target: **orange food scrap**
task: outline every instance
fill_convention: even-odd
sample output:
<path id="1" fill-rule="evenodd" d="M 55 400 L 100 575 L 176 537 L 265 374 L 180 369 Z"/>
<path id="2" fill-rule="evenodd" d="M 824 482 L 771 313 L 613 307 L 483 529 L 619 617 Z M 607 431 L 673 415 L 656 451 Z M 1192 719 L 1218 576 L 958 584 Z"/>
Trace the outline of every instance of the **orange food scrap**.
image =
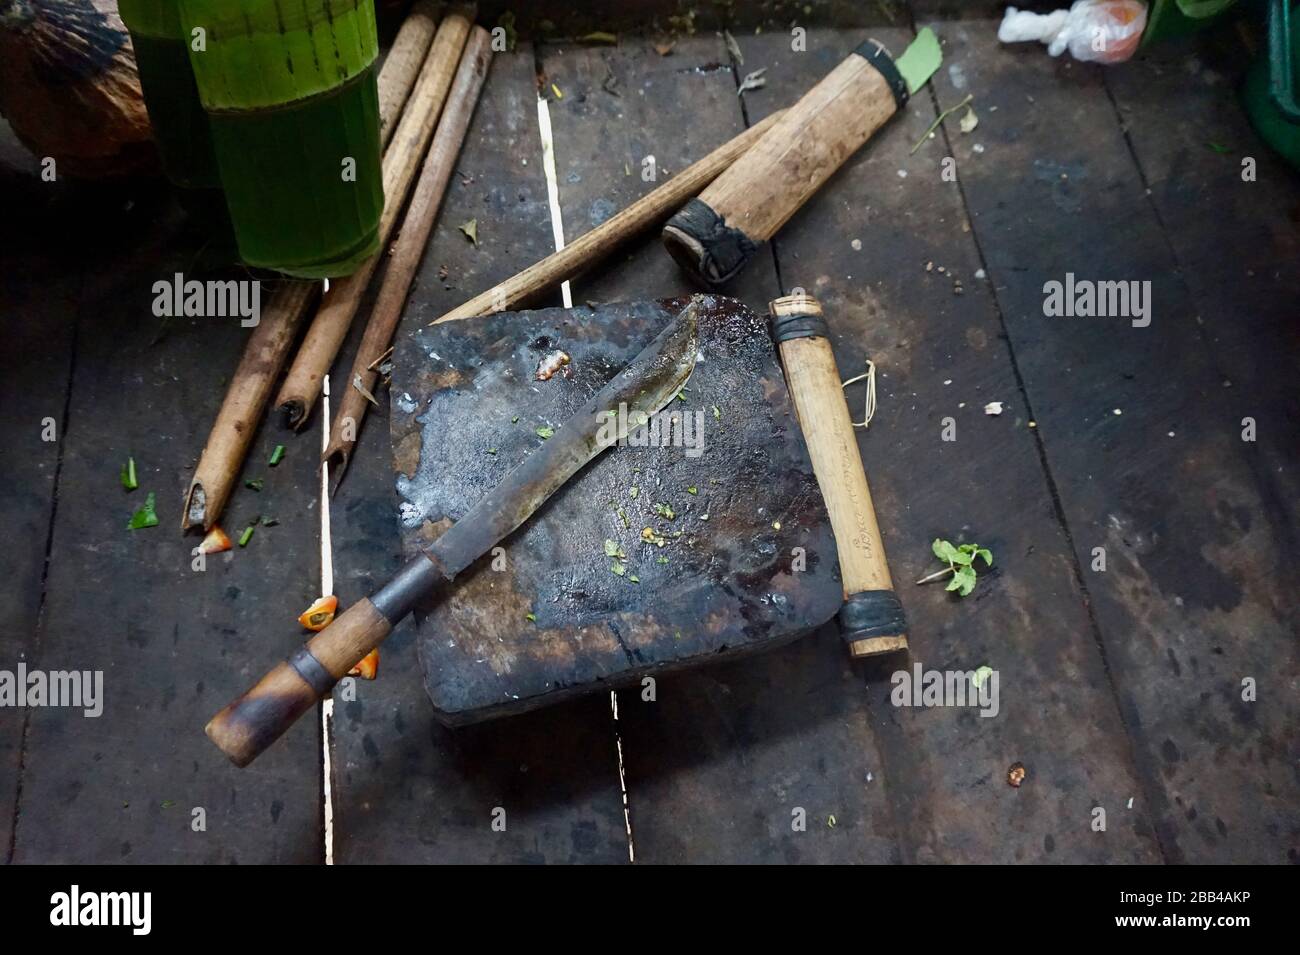
<path id="1" fill-rule="evenodd" d="M 1022 763 L 1016 762 L 1011 765 L 1008 770 L 1007 779 L 1009 785 L 1016 788 L 1020 787 L 1026 775 L 1026 769 Z"/>
<path id="2" fill-rule="evenodd" d="M 213 554 L 231 550 L 232 544 L 230 538 L 219 526 L 214 525 L 210 532 L 204 538 L 199 549 L 202 554 Z"/>
<path id="3" fill-rule="evenodd" d="M 359 676 L 364 679 L 373 680 L 377 677 L 377 673 L 379 661 L 379 651 L 377 648 L 372 650 L 355 666 L 349 671 L 349 675 Z"/>
<path id="4" fill-rule="evenodd" d="M 305 611 L 298 618 L 299 622 L 304 628 L 314 631 L 320 631 L 334 619 L 338 604 L 337 598 L 333 595 L 319 598 Z"/>

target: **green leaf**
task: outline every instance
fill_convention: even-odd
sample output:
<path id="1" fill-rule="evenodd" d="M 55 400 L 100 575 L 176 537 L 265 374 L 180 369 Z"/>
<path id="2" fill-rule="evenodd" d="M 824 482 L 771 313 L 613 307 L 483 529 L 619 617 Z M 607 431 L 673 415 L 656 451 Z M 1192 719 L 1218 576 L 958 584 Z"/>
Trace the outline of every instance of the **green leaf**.
<path id="1" fill-rule="evenodd" d="M 992 668 L 986 665 L 981 665 L 974 673 L 973 683 L 976 689 L 980 689 L 989 676 L 993 673 Z"/>
<path id="2" fill-rule="evenodd" d="M 530 612 L 526 614 L 526 619 L 531 622 L 536 622 L 536 615 Z"/>
<path id="3" fill-rule="evenodd" d="M 972 543 L 964 543 L 959 546 L 958 550 L 963 553 L 968 553 L 973 554 L 977 549 L 979 545 Z"/>
<path id="4" fill-rule="evenodd" d="M 963 597 L 969 594 L 975 586 L 977 579 L 976 573 L 970 566 L 960 566 L 956 571 L 948 589 L 956 589 L 959 593 Z M 951 585 L 956 584 L 955 588 Z"/>
<path id="5" fill-rule="evenodd" d="M 949 581 L 945 589 L 947 591 L 956 591 L 962 586 L 962 582 L 960 578 L 954 574 L 954 575 Z"/>
<path id="6" fill-rule="evenodd" d="M 1203 19 L 1211 17 L 1227 9 L 1236 0 L 1177 0 L 1177 6 L 1184 15 L 1192 19 Z"/>
<path id="7" fill-rule="evenodd" d="M 278 444 L 273 451 L 268 463 L 270 467 L 274 467 L 278 465 L 283 458 L 285 451 L 285 446 L 282 444 Z"/>
<path id="8" fill-rule="evenodd" d="M 929 80 L 942 64 L 942 52 L 938 38 L 930 28 L 926 27 L 919 32 L 915 39 L 895 62 L 896 68 L 907 84 L 909 94 L 914 94 Z"/>
<path id="9" fill-rule="evenodd" d="M 536 434 L 544 440 L 554 436 L 555 430 L 550 426 L 543 426 L 536 429 Z"/>
<path id="10" fill-rule="evenodd" d="M 967 566 L 971 565 L 974 556 L 972 553 L 961 550 L 954 555 L 953 560 L 955 564 Z"/>
<path id="11" fill-rule="evenodd" d="M 606 556 L 613 557 L 617 556 L 620 549 L 618 543 L 611 539 L 604 539 L 604 552 Z"/>
<path id="12" fill-rule="evenodd" d="M 134 490 L 138 488 L 138 483 L 136 471 L 136 466 L 133 457 L 129 457 L 127 462 L 121 469 L 120 477 L 123 488 L 128 491 Z"/>
<path id="13" fill-rule="evenodd" d="M 143 505 L 135 511 L 128 524 L 128 529 L 133 530 L 156 526 L 159 522 L 155 509 L 156 501 L 155 493 L 150 491 Z"/>
<path id="14" fill-rule="evenodd" d="M 260 479 L 253 479 L 244 481 L 246 487 L 254 491 L 260 492 L 263 488 L 264 484 L 264 480 L 259 478 Z"/>
<path id="15" fill-rule="evenodd" d="M 940 539 L 935 539 L 932 544 L 932 550 L 936 557 L 949 563 L 955 562 L 958 552 L 956 548 L 948 541 Z"/>
<path id="16" fill-rule="evenodd" d="M 983 559 L 988 567 L 993 566 L 993 558 L 990 550 L 983 548 L 977 550 L 977 555 Z"/>
<path id="17" fill-rule="evenodd" d="M 239 547 L 243 548 L 247 546 L 253 535 L 257 524 L 252 524 L 245 528 L 238 541 Z"/>
<path id="18" fill-rule="evenodd" d="M 610 569 L 613 574 L 621 577 L 626 575 L 626 565 L 616 561 L 612 564 Z"/>
<path id="19" fill-rule="evenodd" d="M 477 246 L 477 219 L 470 219 L 458 226 L 458 228 L 467 238 L 473 244 Z"/>

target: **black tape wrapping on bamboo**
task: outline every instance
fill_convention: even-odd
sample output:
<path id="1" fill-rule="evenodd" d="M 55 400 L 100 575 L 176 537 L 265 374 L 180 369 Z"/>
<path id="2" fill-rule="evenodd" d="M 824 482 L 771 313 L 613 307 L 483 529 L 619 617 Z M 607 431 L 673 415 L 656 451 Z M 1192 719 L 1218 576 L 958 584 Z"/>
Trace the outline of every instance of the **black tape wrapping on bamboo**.
<path id="1" fill-rule="evenodd" d="M 895 592 L 891 590 L 875 590 L 855 593 L 848 596 L 837 617 L 843 640 L 850 645 L 861 640 L 876 637 L 901 635 L 907 632 L 905 612 Z"/>
<path id="2" fill-rule="evenodd" d="M 758 249 L 759 244 L 739 229 L 731 226 L 706 203 L 697 198 L 693 198 L 670 219 L 664 228 L 676 230 L 698 243 L 702 253 L 697 261 L 682 261 L 680 255 L 686 252 L 675 243 L 669 244 L 668 249 L 690 273 L 697 273 L 713 286 L 720 286 L 726 283 L 740 271 Z"/>

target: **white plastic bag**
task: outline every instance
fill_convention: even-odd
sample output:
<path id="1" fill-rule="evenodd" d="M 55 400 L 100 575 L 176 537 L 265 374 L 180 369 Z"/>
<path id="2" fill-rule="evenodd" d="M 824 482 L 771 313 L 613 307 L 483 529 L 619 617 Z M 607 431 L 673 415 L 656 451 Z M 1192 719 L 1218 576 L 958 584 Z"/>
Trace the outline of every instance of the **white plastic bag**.
<path id="1" fill-rule="evenodd" d="M 1049 54 L 1056 57 L 1067 49 L 1075 59 L 1105 63 L 1114 63 L 1127 60 L 1135 53 L 1146 25 L 1147 6 L 1139 0 L 1078 0 L 1068 9 L 1040 15 L 1008 6 L 998 32 L 999 41 L 1006 43 L 1038 40 L 1047 45 Z"/>

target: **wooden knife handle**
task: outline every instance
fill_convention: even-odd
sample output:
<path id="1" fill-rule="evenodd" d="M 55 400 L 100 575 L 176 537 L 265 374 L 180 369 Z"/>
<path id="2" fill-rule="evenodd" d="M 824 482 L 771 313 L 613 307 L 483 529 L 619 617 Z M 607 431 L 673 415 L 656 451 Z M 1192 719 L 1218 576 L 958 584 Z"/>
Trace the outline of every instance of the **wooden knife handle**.
<path id="1" fill-rule="evenodd" d="M 906 623 L 902 608 L 894 591 L 868 483 L 865 474 L 820 304 L 808 294 L 782 297 L 770 303 L 773 338 L 778 347 L 795 410 L 827 508 L 836 542 L 846 603 L 837 617 L 853 657 L 863 657 L 907 648 Z"/>
<path id="2" fill-rule="evenodd" d="M 429 590 L 445 579 L 431 559 L 421 555 L 410 561 L 396 577 L 377 592 L 353 605 L 289 657 L 270 670 L 256 685 L 216 714 L 206 726 L 206 734 L 238 767 L 246 766 L 319 702 L 348 671 L 387 637 L 394 627 Z"/>
<path id="3" fill-rule="evenodd" d="M 907 103 L 908 88 L 883 45 L 868 39 L 795 103 L 756 143 L 666 223 L 661 237 L 669 253 L 696 279 L 710 287 L 724 286 L 858 148 Z"/>

